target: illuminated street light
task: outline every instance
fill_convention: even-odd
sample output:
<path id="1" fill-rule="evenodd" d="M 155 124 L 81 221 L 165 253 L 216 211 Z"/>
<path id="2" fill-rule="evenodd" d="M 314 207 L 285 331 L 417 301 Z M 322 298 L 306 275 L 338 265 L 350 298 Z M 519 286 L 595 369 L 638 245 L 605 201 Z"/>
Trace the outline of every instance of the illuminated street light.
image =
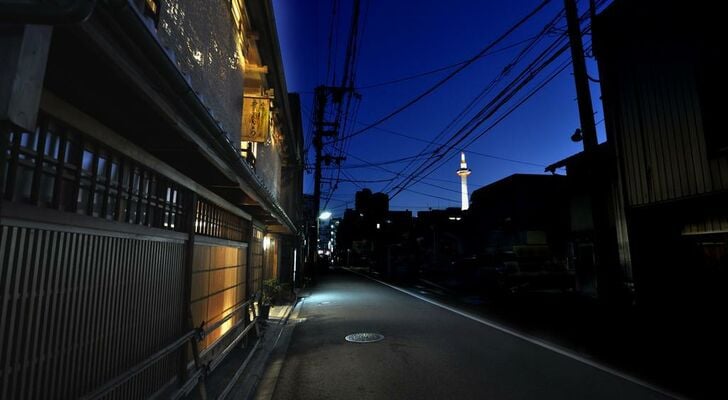
<path id="1" fill-rule="evenodd" d="M 324 211 L 319 215 L 319 219 L 323 220 L 327 220 L 331 218 L 332 214 L 332 213 L 328 211 Z"/>

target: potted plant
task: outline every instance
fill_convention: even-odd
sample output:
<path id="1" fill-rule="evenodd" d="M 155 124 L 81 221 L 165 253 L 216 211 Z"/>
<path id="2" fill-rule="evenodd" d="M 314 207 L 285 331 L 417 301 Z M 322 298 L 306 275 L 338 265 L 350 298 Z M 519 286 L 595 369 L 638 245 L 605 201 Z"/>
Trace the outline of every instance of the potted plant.
<path id="1" fill-rule="evenodd" d="M 268 319 L 269 315 L 270 308 L 277 298 L 280 292 L 280 286 L 279 282 L 274 278 L 263 280 L 263 284 L 259 306 L 261 319 Z"/>

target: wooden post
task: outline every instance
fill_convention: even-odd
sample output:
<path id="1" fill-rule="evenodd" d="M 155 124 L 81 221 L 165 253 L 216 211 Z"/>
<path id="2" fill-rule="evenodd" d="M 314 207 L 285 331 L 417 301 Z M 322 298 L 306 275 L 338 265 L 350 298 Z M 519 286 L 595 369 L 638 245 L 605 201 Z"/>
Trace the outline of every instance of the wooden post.
<path id="1" fill-rule="evenodd" d="M 5 193 L 6 179 L 5 180 L 6 173 L 5 169 L 9 166 L 8 163 L 7 151 L 9 148 L 10 124 L 6 122 L 0 121 L 0 210 L 2 207 L 2 203 L 5 197 Z"/>
<path id="2" fill-rule="evenodd" d="M 185 319 L 185 330 L 188 331 L 197 328 L 194 323 L 191 310 L 191 297 L 192 275 L 194 264 L 195 240 L 195 231 L 196 213 L 198 201 L 196 193 L 191 192 L 187 207 L 187 214 L 185 220 L 185 225 L 188 235 L 185 251 L 185 258 L 184 273 L 185 275 L 183 293 L 183 303 Z M 180 365 L 178 375 L 180 386 L 187 380 L 187 359 L 184 351 L 181 355 Z M 190 342 L 190 348 L 196 368 L 201 368 L 198 341 L 195 339 Z M 203 378 L 197 385 L 201 399 L 207 400 L 207 393 Z"/>
<path id="3" fill-rule="evenodd" d="M 50 44 L 52 27 L 37 25 L 5 25 L 0 27 L 0 54 L 4 54 L 0 67 L 0 121 L 8 121 L 26 130 L 31 131 L 35 130 Z"/>

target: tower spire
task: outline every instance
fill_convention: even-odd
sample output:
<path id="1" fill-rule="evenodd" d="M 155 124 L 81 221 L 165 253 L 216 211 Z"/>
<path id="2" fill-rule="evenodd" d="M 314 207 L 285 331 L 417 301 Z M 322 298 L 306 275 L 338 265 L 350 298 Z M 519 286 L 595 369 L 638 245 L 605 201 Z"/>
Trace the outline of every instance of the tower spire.
<path id="1" fill-rule="evenodd" d="M 471 170 L 467 168 L 464 152 L 461 152 L 460 168 L 456 172 L 461 178 L 461 210 L 467 210 L 469 207 L 469 199 L 467 185 L 467 177 L 471 174 Z"/>

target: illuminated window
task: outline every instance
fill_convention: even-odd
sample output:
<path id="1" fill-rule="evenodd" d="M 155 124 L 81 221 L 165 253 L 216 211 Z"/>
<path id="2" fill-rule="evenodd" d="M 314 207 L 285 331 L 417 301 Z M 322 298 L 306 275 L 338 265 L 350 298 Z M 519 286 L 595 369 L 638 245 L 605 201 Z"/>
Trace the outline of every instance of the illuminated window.
<path id="1" fill-rule="evenodd" d="M 247 162 L 251 165 L 251 167 L 255 168 L 255 163 L 257 155 L 257 143 L 255 142 L 241 141 L 241 157 Z"/>

